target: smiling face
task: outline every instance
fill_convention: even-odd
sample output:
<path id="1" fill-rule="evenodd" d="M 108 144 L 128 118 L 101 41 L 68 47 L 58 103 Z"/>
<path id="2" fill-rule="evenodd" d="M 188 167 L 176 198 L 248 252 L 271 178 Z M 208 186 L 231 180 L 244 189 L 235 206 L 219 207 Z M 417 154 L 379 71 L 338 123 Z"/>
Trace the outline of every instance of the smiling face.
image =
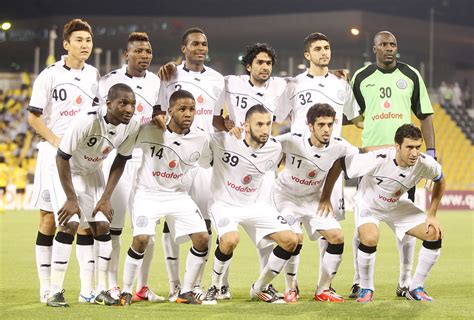
<path id="1" fill-rule="evenodd" d="M 200 33 L 189 33 L 186 38 L 186 45 L 181 46 L 182 53 L 184 54 L 186 61 L 189 64 L 199 65 L 203 65 L 205 61 L 208 50 L 208 45 L 207 38 L 204 34 Z"/>
<path id="2" fill-rule="evenodd" d="M 264 52 L 259 52 L 253 60 L 251 66 L 250 64 L 246 66 L 246 70 L 250 73 L 251 82 L 256 85 L 261 85 L 265 83 L 269 78 L 271 76 L 273 64 L 272 63 L 272 59 L 268 53 Z"/>
<path id="3" fill-rule="evenodd" d="M 374 41 L 373 52 L 375 53 L 376 57 L 377 66 L 384 69 L 389 69 L 393 68 L 396 64 L 397 46 L 397 41 L 394 35 L 388 32 L 384 32 L 376 35 Z"/>
<path id="4" fill-rule="evenodd" d="M 147 41 L 134 41 L 129 43 L 126 50 L 125 55 L 127 62 L 127 68 L 129 73 L 134 76 L 142 75 L 149 67 L 153 57 L 151 44 Z"/>
<path id="5" fill-rule="evenodd" d="M 66 51 L 68 51 L 68 59 L 75 63 L 84 63 L 90 56 L 92 52 L 93 44 L 92 40 L 92 36 L 89 32 L 85 31 L 75 31 L 71 33 L 71 34 L 68 40 L 63 40 L 63 46 Z"/>

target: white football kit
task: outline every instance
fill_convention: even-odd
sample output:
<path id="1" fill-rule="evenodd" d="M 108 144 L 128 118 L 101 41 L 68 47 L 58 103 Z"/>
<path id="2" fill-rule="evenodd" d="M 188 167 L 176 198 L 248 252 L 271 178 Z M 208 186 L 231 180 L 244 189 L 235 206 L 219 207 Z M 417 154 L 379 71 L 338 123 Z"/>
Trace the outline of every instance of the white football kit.
<path id="1" fill-rule="evenodd" d="M 259 195 L 262 189 L 263 178 L 266 172 L 275 170 L 281 155 L 281 144 L 271 137 L 264 146 L 258 149 L 253 149 L 243 140 L 238 140 L 227 133 L 215 133 L 211 138 L 211 149 L 213 153 L 213 169 L 211 185 L 212 200 L 209 206 L 214 227 L 220 237 L 227 232 L 238 231 L 239 224 L 247 231 L 254 244 L 262 248 L 272 244 L 265 236 L 272 233 L 291 229 L 283 217 L 278 213 L 274 207 L 263 201 L 259 200 Z"/>
<path id="2" fill-rule="evenodd" d="M 346 155 L 359 153 L 359 149 L 350 144 L 342 138 L 332 137 L 328 145 L 321 148 L 315 147 L 310 141 L 311 134 L 309 130 L 304 134 L 288 133 L 275 138 L 282 143 L 282 150 L 286 155 L 285 168 L 279 175 L 272 192 L 272 198 L 278 210 L 296 233 L 302 233 L 301 223 L 303 223 L 312 241 L 319 238 L 318 230 L 341 229 L 340 224 L 332 215 L 325 218 L 316 215 L 319 205 L 320 198 L 326 177 L 334 162 Z"/>
<path id="3" fill-rule="evenodd" d="M 69 160 L 73 184 L 78 200 L 81 211 L 81 218 L 75 215 L 68 221 L 75 221 L 80 222 L 83 229 L 88 227 L 86 222 L 107 221 L 104 215 L 99 213 L 93 218 L 92 212 L 96 204 L 102 195 L 105 184 L 101 169 L 102 162 L 110 153 L 113 149 L 117 149 L 117 156 L 130 159 L 132 154 L 134 144 L 139 127 L 138 123 L 132 119 L 128 125 L 122 124 L 116 126 L 106 122 L 103 111 L 106 108 L 98 108 L 98 110 L 90 112 L 85 116 L 74 120 L 71 127 L 61 141 L 57 154 L 64 159 Z M 58 211 L 63 205 L 66 200 L 66 196 L 62 187 L 57 168 L 51 167 L 51 200 L 56 221 Z"/>
<path id="4" fill-rule="evenodd" d="M 290 115 L 291 121 L 291 132 L 301 134 L 309 131 L 307 123 L 307 113 L 311 106 L 317 103 L 326 103 L 332 106 L 336 112 L 333 134 L 334 137 L 340 137 L 342 132 L 343 113 L 349 121 L 358 116 L 360 109 L 355 98 L 351 87 L 347 81 L 337 78 L 334 74 L 328 73 L 324 76 L 312 76 L 306 71 L 289 80 L 285 90 L 278 102 L 275 112 L 275 121 L 282 122 Z M 331 201 L 337 219 L 342 221 L 345 217 L 342 175 L 337 181 L 331 196 Z"/>
<path id="5" fill-rule="evenodd" d="M 65 61 L 66 56 L 63 56 L 61 60 L 46 68 L 39 74 L 34 83 L 28 110 L 33 113 L 40 114 L 42 119 L 47 127 L 57 136 L 62 137 L 70 126 L 73 119 L 78 115 L 83 114 L 83 110 L 92 106 L 94 98 L 98 95 L 98 84 L 99 74 L 97 69 L 86 63 L 81 70 L 72 69 L 66 66 Z M 35 171 L 34 186 L 32 197 L 32 202 L 35 207 L 47 211 L 53 211 L 51 204 L 49 185 L 49 178 L 50 166 L 56 167 L 55 155 L 57 149 L 45 141 L 43 141 L 37 144 L 38 150 L 37 162 Z"/>
<path id="6" fill-rule="evenodd" d="M 137 184 L 134 196 L 132 215 L 133 235 L 155 235 L 155 227 L 161 217 L 165 217 L 174 241 L 179 244 L 189 239 L 190 234 L 207 231 L 202 214 L 187 192 L 183 177 L 193 168 L 199 164 L 209 167 L 212 159 L 209 147 L 209 140 L 208 135 L 198 129 L 191 129 L 187 134 L 179 134 L 172 132 L 168 129 L 164 131 L 152 124 L 149 124 L 141 127 L 136 143 L 136 147 L 142 149 L 142 159 L 140 168 L 137 175 Z"/>
<path id="7" fill-rule="evenodd" d="M 149 123 L 152 118 L 153 108 L 157 103 L 160 84 L 160 78 L 151 72 L 146 71 L 144 77 L 133 77 L 127 71 L 127 67 L 125 64 L 122 68 L 115 70 L 102 77 L 99 82 L 99 93 L 102 100 L 106 101 L 109 88 L 118 83 L 122 83 L 131 87 L 134 92 L 136 101 L 135 112 L 133 118 L 140 124 Z M 121 230 L 124 225 L 126 209 L 130 209 L 129 204 L 131 200 L 131 194 L 141 161 L 141 148 L 136 148 L 133 152 L 131 160 L 127 162 L 124 172 L 111 197 L 111 202 L 114 209 L 114 218 L 111 224 L 111 229 L 116 229 Z M 103 167 L 104 178 L 107 179 L 115 156 L 115 150 L 111 156 L 104 160 Z"/>
<path id="8" fill-rule="evenodd" d="M 385 221 L 394 231 L 398 239 L 402 240 L 406 232 L 416 226 L 425 222 L 426 216 L 423 209 L 418 207 L 408 199 L 406 191 L 414 187 L 422 178 L 438 181 L 442 178 L 441 166 L 431 157 L 422 153 L 414 166 L 402 168 L 396 163 L 396 149 L 393 147 L 374 151 L 368 153 L 348 156 L 343 161 L 343 170 L 349 178 L 361 177 L 357 191 L 354 197 L 356 227 L 369 223 L 374 223 L 378 225 L 379 221 Z"/>
<path id="9" fill-rule="evenodd" d="M 213 133 L 214 129 L 212 123 L 214 115 L 220 115 L 221 110 L 219 105 L 217 104 L 224 89 L 224 78 L 221 74 L 209 67 L 205 66 L 201 72 L 193 72 L 186 68 L 185 61 L 177 67 L 176 75 L 169 81 L 162 81 L 161 84 L 158 103 L 163 111 L 168 110 L 169 104 L 169 99 L 172 93 L 180 89 L 188 91 L 193 94 L 196 102 L 196 113 L 193 122 L 192 127 L 201 129 L 208 133 Z M 212 168 L 204 169 L 199 167 L 194 169 L 192 175 L 193 179 L 189 179 L 188 192 L 199 207 L 205 219 L 208 219 L 208 205 L 210 197 L 209 192 L 203 192 L 203 190 L 209 190 Z"/>

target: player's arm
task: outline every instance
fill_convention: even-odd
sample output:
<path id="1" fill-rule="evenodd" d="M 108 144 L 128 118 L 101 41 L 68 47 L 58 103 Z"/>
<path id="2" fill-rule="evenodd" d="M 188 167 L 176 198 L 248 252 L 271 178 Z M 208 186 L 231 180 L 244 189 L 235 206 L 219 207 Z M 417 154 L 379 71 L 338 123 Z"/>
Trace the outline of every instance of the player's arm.
<path id="1" fill-rule="evenodd" d="M 430 227 L 434 228 L 438 237 L 438 238 L 442 238 L 443 235 L 441 226 L 436 218 L 437 210 L 439 206 L 441 199 L 444 194 L 446 186 L 445 180 L 442 175 L 441 178 L 437 180 L 434 180 L 434 184 L 432 194 L 430 207 L 427 213 L 427 218 L 425 224 L 426 228 L 425 232 L 428 233 Z"/>
<path id="2" fill-rule="evenodd" d="M 429 155 L 436 159 L 435 144 L 435 136 L 433 124 L 433 115 L 429 115 L 423 119 L 420 119 L 420 128 L 422 132 L 422 135 L 426 145 L 427 153 Z"/>
<path id="3" fill-rule="evenodd" d="M 177 70 L 177 65 L 179 65 L 175 62 L 169 62 L 162 66 L 161 66 L 158 72 L 158 74 L 159 78 L 163 81 L 170 81 L 172 77 L 176 74 Z"/>
<path id="4" fill-rule="evenodd" d="M 64 152 L 59 148 L 56 157 L 56 162 L 60 180 L 61 184 L 66 196 L 66 200 L 63 206 L 59 209 L 58 214 L 58 219 L 59 225 L 65 225 L 74 214 L 80 215 L 80 210 L 76 193 L 73 186 L 72 179 L 71 170 L 69 160 L 71 157 L 71 155 Z"/>
<path id="5" fill-rule="evenodd" d="M 225 120 L 222 115 L 214 115 L 213 118 L 212 124 L 216 130 L 217 131 L 229 131 L 226 126 L 225 121 Z"/>
<path id="6" fill-rule="evenodd" d="M 327 217 L 329 214 L 333 214 L 333 210 L 332 205 L 330 199 L 334 186 L 336 182 L 339 177 L 342 170 L 341 161 L 343 161 L 343 157 L 342 159 L 336 160 L 333 164 L 326 177 L 322 193 L 320 200 L 317 214 L 323 217 Z"/>
<path id="7" fill-rule="evenodd" d="M 41 115 L 42 114 L 30 111 L 28 113 L 28 124 L 43 138 L 56 148 L 58 148 L 61 139 L 50 130 L 45 124 L 41 117 Z"/>

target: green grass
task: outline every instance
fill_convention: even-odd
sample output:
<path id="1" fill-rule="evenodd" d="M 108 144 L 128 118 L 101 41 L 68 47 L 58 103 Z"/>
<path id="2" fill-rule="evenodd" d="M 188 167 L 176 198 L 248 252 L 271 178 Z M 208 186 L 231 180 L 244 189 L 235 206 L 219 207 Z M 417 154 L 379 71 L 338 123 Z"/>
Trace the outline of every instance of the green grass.
<path id="1" fill-rule="evenodd" d="M 374 302 L 367 305 L 359 305 L 352 301 L 342 304 L 318 303 L 311 301 L 316 284 L 318 268 L 318 245 L 314 242 L 306 241 L 303 247 L 299 275 L 302 300 L 295 305 L 273 305 L 249 301 L 249 288 L 258 276 L 258 266 L 256 252 L 248 237 L 242 233 L 241 242 L 235 253 L 231 267 L 230 280 L 233 297 L 232 301 L 220 303 L 216 306 L 192 306 L 167 303 L 162 304 L 142 303 L 135 304 L 128 308 L 77 304 L 79 283 L 77 263 L 74 251 L 65 281 L 66 297 L 72 308 L 64 309 L 52 309 L 40 304 L 38 298 L 38 283 L 35 264 L 35 240 L 39 213 L 32 211 L 17 212 L 9 211 L 0 215 L 0 315 L 2 319 L 115 319 L 135 318 L 186 319 L 222 318 L 229 319 L 287 318 L 302 319 L 331 318 L 474 318 L 474 289 L 473 240 L 474 214 L 470 212 L 440 212 L 439 217 L 444 227 L 445 235 L 441 257 L 426 283 L 427 290 L 435 299 L 435 303 L 427 304 L 396 298 L 395 293 L 398 277 L 398 255 L 393 234 L 387 227 L 381 226 L 382 235 L 377 254 L 375 280 L 376 289 Z M 347 242 L 342 264 L 333 284 L 340 294 L 347 294 L 352 283 L 352 251 L 350 243 L 353 227 L 353 218 L 350 213 L 343 225 Z M 150 282 L 151 287 L 161 295 L 167 295 L 168 287 L 161 246 L 157 244 Z M 126 252 L 131 240 L 129 229 L 123 234 L 122 253 Z M 282 290 L 285 283 L 280 275 L 274 283 L 276 287 Z M 205 285 L 209 284 L 211 263 L 206 268 Z M 181 253 L 184 258 L 190 246 L 184 245 Z M 161 239 L 161 232 L 156 238 Z"/>

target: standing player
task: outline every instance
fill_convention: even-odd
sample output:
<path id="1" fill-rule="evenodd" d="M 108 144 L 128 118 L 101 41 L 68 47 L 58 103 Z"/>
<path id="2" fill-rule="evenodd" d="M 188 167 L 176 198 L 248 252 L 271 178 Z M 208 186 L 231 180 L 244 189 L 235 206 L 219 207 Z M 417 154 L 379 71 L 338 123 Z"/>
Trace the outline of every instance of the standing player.
<path id="1" fill-rule="evenodd" d="M 272 70 L 276 60 L 276 54 L 274 49 L 266 43 L 256 43 L 247 47 L 241 63 L 245 68 L 247 74 L 238 76 L 234 75 L 225 76 L 225 94 L 221 95 L 221 100 L 217 105 L 223 109 L 225 104 L 228 110 L 230 120 L 238 127 L 243 127 L 245 122 L 245 114 L 250 107 L 257 104 L 261 104 L 273 115 L 279 97 L 283 92 L 286 86 L 286 79 L 275 77 L 271 77 Z M 275 179 L 275 172 L 269 172 L 266 176 L 262 192 L 261 197 L 268 198 Z M 228 279 L 229 268 L 223 278 L 222 287 L 217 299 L 230 299 L 231 297 Z M 261 272 L 266 265 L 272 249 L 271 247 L 257 249 L 259 255 L 260 267 Z"/>
<path id="2" fill-rule="evenodd" d="M 195 113 L 195 100 L 191 93 L 184 90 L 178 90 L 171 95 L 169 105 L 169 113 L 171 118 L 166 129 L 160 129 L 151 123 L 141 128 L 135 145 L 142 150 L 142 160 L 138 174 L 138 178 L 133 203 L 132 217 L 133 229 L 133 242 L 128 252 L 125 263 L 123 279 L 124 286 L 121 301 L 121 305 L 130 305 L 132 286 L 138 269 L 142 263 L 150 238 L 155 235 L 156 225 L 162 217 L 166 217 L 171 236 L 176 244 L 192 239 L 192 246 L 188 254 L 186 262 L 186 269 L 182 288 L 177 298 L 177 303 L 198 304 L 202 303 L 194 295 L 192 291 L 202 265 L 205 264 L 208 248 L 208 234 L 205 222 L 197 206 L 186 191 L 182 177 L 188 173 L 199 162 L 209 166 L 211 161 L 208 136 L 201 130 L 191 127 Z"/>
<path id="3" fill-rule="evenodd" d="M 207 304 L 216 304 L 219 289 L 222 285 L 222 277 L 229 265 L 234 251 L 239 241 L 238 225 L 242 225 L 256 246 L 261 247 L 271 246 L 274 240 L 277 244 L 269 258 L 267 265 L 251 288 L 250 293 L 252 299 L 257 299 L 271 303 L 284 303 L 273 290 L 269 290 L 268 286 L 283 268 L 292 255 L 297 245 L 297 236 L 291 229 L 285 219 L 271 205 L 259 198 L 265 173 L 269 171 L 275 170 L 281 155 L 281 144 L 275 139 L 270 137 L 272 119 L 271 115 L 263 105 L 256 105 L 247 110 L 245 125 L 245 139 L 239 139 L 226 133 L 217 133 L 212 136 L 211 143 L 211 149 L 213 153 L 213 168 L 211 188 L 212 199 L 209 208 L 214 227 L 218 231 L 219 243 L 216 249 L 212 277 L 212 283 L 202 303 Z"/>
<path id="4" fill-rule="evenodd" d="M 425 85 L 418 71 L 407 64 L 397 61 L 397 41 L 394 35 L 386 30 L 375 34 L 373 51 L 376 56 L 376 62 L 358 70 L 352 79 L 353 90 L 364 117 L 364 122 L 362 136 L 362 147 L 368 147 L 393 144 L 393 136 L 400 125 L 411 122 L 411 111 L 420 120 L 422 133 L 426 146 L 427 154 L 436 159 L 435 146 L 435 138 L 432 120 L 433 111 Z M 404 296 L 410 281 L 416 240 L 412 237 L 405 237 L 402 243 L 397 237 L 397 245 L 400 256 L 400 275 L 396 292 L 397 296 Z M 351 290 L 351 297 L 355 299 L 359 286 L 359 277 L 357 273 L 357 265 L 356 249 L 359 243 L 356 231 L 353 242 L 355 271 L 354 284 Z M 415 187 L 408 192 L 410 200 L 414 201 L 415 193 Z"/>
<path id="5" fill-rule="evenodd" d="M 111 86 L 117 83 L 124 83 L 130 86 L 134 92 L 137 102 L 134 115 L 134 119 L 141 124 L 150 122 L 155 104 L 158 98 L 160 79 L 148 69 L 152 60 L 152 48 L 147 33 L 134 32 L 129 35 L 125 52 L 124 52 L 127 64 L 101 78 L 99 85 L 99 92 L 102 99 L 107 100 L 107 93 Z M 136 180 L 136 174 L 141 162 L 141 149 L 137 148 L 133 153 L 132 159 L 128 161 L 123 175 L 112 195 L 111 200 L 114 210 L 114 219 L 111 224 L 112 251 L 109 274 L 110 293 L 117 300 L 120 296 L 120 289 L 118 285 L 118 271 L 120 248 L 120 237 L 124 224 L 126 210 L 129 206 L 129 202 L 133 186 L 132 182 Z M 147 300 L 156 302 L 164 301 L 164 298 L 157 295 L 147 287 L 149 271 L 154 251 L 154 238 L 148 245 L 148 249 L 137 279 L 137 289 L 133 301 Z M 104 161 L 103 172 L 107 180 L 114 157 L 112 156 Z"/>
<path id="6" fill-rule="evenodd" d="M 303 134 L 309 130 L 306 121 L 306 115 L 310 107 L 316 103 L 326 103 L 333 107 L 336 112 L 333 133 L 336 138 L 341 136 L 343 121 L 343 116 L 360 127 L 359 107 L 355 99 L 350 85 L 344 80 L 329 72 L 328 68 L 331 58 L 331 48 L 329 40 L 323 33 L 311 33 L 304 39 L 304 57 L 309 61 L 309 68 L 289 81 L 275 111 L 276 121 L 280 122 L 285 120 L 289 114 L 291 118 L 291 133 Z M 344 205 L 342 177 L 341 177 L 332 195 L 336 218 L 340 220 L 344 220 Z M 292 288 L 288 286 L 295 281 L 299 262 L 299 255 L 292 257 L 286 268 L 287 285 L 286 291 Z M 319 241 L 320 251 L 320 275 L 324 272 L 322 268 L 324 255 L 327 249 L 328 242 L 322 237 Z"/>
<path id="7" fill-rule="evenodd" d="M 224 79 L 222 75 L 204 64 L 208 51 L 208 44 L 207 37 L 200 28 L 192 28 L 185 31 L 182 38 L 181 49 L 185 59 L 181 65 L 176 66 L 176 72 L 171 76 L 170 80 L 162 81 L 160 89 L 159 103 L 162 107 L 167 106 L 172 93 L 177 90 L 187 90 L 196 98 L 196 114 L 192 126 L 203 130 L 207 133 L 214 132 L 213 124 L 219 126 L 219 130 L 225 129 L 217 102 L 224 89 Z M 189 174 L 189 193 L 198 206 L 205 219 L 210 235 L 211 232 L 207 206 L 210 196 L 208 192 L 202 192 L 209 189 L 210 185 L 211 169 L 205 169 L 198 167 Z M 163 247 L 170 286 L 170 300 L 175 300 L 180 287 L 179 272 L 179 246 L 172 239 L 167 225 L 165 222 L 163 233 Z M 197 283 L 196 291 L 196 295 L 203 296 L 203 291 L 200 285 L 203 269 Z"/>
<path id="8" fill-rule="evenodd" d="M 299 244 L 294 254 L 298 255 L 301 246 L 303 235 L 301 227 L 302 222 L 312 240 L 318 239 L 321 235 L 329 242 L 323 258 L 320 276 L 314 300 L 319 301 L 344 302 L 342 297 L 329 290 L 330 284 L 336 273 L 341 262 L 344 245 L 344 239 L 340 224 L 333 215 L 325 216 L 317 215 L 319 200 L 326 177 L 333 163 L 340 158 L 349 154 L 359 153 L 358 149 L 354 147 L 341 138 L 331 137 L 336 113 L 329 104 L 314 104 L 307 113 L 307 122 L 310 129 L 302 134 L 288 133 L 276 138 L 281 142 L 283 151 L 286 155 L 286 164 L 284 169 L 279 175 L 273 190 L 272 197 L 279 212 L 292 227 L 299 239 Z M 287 288 L 291 288 L 285 294 L 285 301 L 290 302 L 297 302 L 296 280 L 291 283 L 287 283 Z"/>
<path id="9" fill-rule="evenodd" d="M 101 108 L 75 120 L 72 127 L 67 131 L 58 148 L 56 159 L 58 168 L 56 172 L 51 171 L 52 179 L 52 203 L 60 230 L 57 234 L 54 241 L 52 256 L 51 289 L 52 296 L 48 298 L 47 305 L 53 307 L 67 307 L 64 297 L 63 283 L 72 247 L 72 243 L 79 224 L 83 227 L 87 224 L 91 229 L 98 246 L 98 281 L 97 288 L 100 293 L 95 298 L 95 303 L 105 305 L 118 304 L 117 300 L 112 298 L 107 291 L 107 281 L 112 247 L 110 231 L 110 223 L 113 217 L 113 210 L 110 201 L 110 197 L 124 169 L 126 162 L 131 156 L 139 124 L 132 119 L 135 108 L 135 97 L 131 88 L 124 84 L 119 83 L 111 87 L 108 93 L 106 102 L 107 110 L 106 115 Z M 111 169 L 107 184 L 105 185 L 101 167 L 102 162 L 114 148 L 119 149 Z"/>
<path id="10" fill-rule="evenodd" d="M 67 53 L 61 60 L 50 66 L 40 73 L 33 86 L 32 95 L 28 109 L 28 123 L 44 140 L 38 144 L 38 155 L 34 181 L 34 188 L 32 197 L 34 206 L 40 209 L 40 221 L 36 243 L 36 261 L 40 284 L 40 302 L 46 303 L 50 289 L 51 259 L 53 240 L 56 229 L 50 197 L 49 180 L 50 166 L 56 167 L 54 156 L 61 140 L 73 119 L 86 107 L 92 105 L 93 100 L 97 95 L 97 88 L 99 76 L 97 69 L 85 63 L 92 51 L 92 30 L 88 22 L 78 19 L 73 19 L 64 26 L 63 37 L 63 46 Z M 92 286 L 94 265 L 89 262 L 93 260 L 93 237 L 80 229 L 77 239 L 77 255 L 81 268 L 81 286 L 80 301 L 93 301 Z"/>
<path id="11" fill-rule="evenodd" d="M 432 302 L 431 298 L 424 289 L 424 282 L 430 271 L 438 259 L 440 254 L 442 231 L 441 227 L 436 218 L 437 210 L 445 189 L 445 184 L 440 165 L 431 157 L 420 153 L 422 142 L 422 131 L 411 124 L 404 124 L 397 129 L 395 135 L 395 147 L 370 152 L 366 154 L 352 155 L 343 158 L 341 162 L 342 167 L 349 178 L 361 177 L 358 189 L 354 198 L 355 218 L 360 240 L 357 257 L 360 279 L 360 288 L 356 302 L 365 303 L 372 301 L 374 289 L 374 269 L 376 250 L 379 238 L 379 222 L 384 221 L 395 233 L 397 238 L 401 241 L 408 236 L 413 236 L 423 241 L 419 252 L 418 263 L 414 277 L 409 284 L 406 296 L 409 300 L 425 301 Z M 427 213 L 408 199 L 406 192 L 424 178 L 434 181 L 431 205 Z M 323 212 L 329 210 L 330 204 L 328 200 L 332 184 L 328 183 L 328 193 L 325 186 L 321 200 L 320 207 Z M 328 181 L 334 181 L 333 177 L 328 177 Z"/>

